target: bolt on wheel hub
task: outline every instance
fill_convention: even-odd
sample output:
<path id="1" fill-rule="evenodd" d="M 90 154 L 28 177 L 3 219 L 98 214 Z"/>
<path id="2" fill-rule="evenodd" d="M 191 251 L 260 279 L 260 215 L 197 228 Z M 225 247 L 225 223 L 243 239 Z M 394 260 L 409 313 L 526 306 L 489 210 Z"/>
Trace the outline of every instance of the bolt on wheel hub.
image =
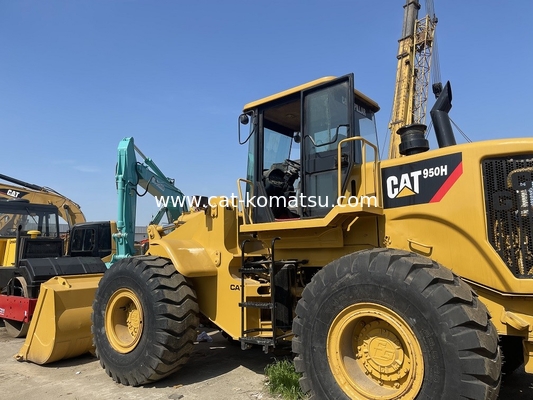
<path id="1" fill-rule="evenodd" d="M 376 378 L 385 381 L 395 381 L 404 377 L 409 370 L 410 364 L 409 360 L 404 357 L 404 352 L 401 343 L 395 334 L 390 329 L 389 324 L 384 321 L 373 321 L 362 329 L 358 337 L 357 344 L 358 344 L 357 353 L 361 356 L 359 360 L 363 364 L 364 370 Z M 404 366 L 404 361 L 409 364 Z"/>
<path id="2" fill-rule="evenodd" d="M 333 376 L 343 391 L 351 398 L 361 400 L 379 399 L 384 400 L 415 399 L 422 387 L 424 372 L 423 356 L 417 337 L 404 319 L 391 309 L 379 304 L 371 303 L 359 303 L 347 307 L 339 313 L 330 326 L 327 341 L 327 357 Z"/>

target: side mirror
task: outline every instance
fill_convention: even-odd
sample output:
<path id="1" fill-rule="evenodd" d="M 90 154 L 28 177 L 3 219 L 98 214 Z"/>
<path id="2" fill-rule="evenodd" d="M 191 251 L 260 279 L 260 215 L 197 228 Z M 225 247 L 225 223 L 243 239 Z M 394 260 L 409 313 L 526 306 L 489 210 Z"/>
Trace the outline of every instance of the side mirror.
<path id="1" fill-rule="evenodd" d="M 252 111 L 248 113 L 244 113 L 239 116 L 238 130 L 238 134 L 239 144 L 244 144 L 249 140 L 251 136 L 254 132 L 256 119 L 255 115 Z M 249 133 L 245 140 L 243 141 L 241 137 L 241 125 L 247 125 L 250 121 L 250 114 L 252 117 L 252 124 L 250 127 Z"/>

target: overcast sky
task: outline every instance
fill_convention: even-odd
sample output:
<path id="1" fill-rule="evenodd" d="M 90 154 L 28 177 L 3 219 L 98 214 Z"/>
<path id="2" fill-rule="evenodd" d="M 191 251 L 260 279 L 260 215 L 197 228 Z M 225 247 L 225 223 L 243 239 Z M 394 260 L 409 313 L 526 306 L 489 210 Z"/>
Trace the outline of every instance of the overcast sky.
<path id="1" fill-rule="evenodd" d="M 236 191 L 236 179 L 246 175 L 246 148 L 237 143 L 237 118 L 246 103 L 323 76 L 354 73 L 356 87 L 381 105 L 377 120 L 381 140 L 386 134 L 394 87 L 397 48 L 402 26 L 404 0 L 370 1 L 355 0 L 213 1 L 82 1 L 1 1 L 0 6 L 0 128 L 3 152 L 0 173 L 57 190 L 80 204 L 88 220 L 115 220 L 117 204 L 114 176 L 117 145 L 122 138 L 133 136 L 138 147 L 157 164 L 188 195 L 230 195 Z M 531 136 L 533 41 L 533 2 L 529 0 L 506 2 L 491 0 L 435 0 L 441 78 L 453 83 L 453 108 L 450 116 L 472 140 Z M 145 197 L 140 204 L 137 225 L 146 224 L 157 210 L 153 198 Z"/>

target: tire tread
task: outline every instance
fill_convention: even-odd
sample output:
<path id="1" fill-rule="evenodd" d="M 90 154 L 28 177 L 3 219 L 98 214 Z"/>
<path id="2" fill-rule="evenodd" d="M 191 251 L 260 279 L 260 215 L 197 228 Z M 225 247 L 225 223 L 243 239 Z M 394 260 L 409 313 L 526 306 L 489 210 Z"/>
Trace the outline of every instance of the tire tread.
<path id="1" fill-rule="evenodd" d="M 311 377 L 308 375 L 309 361 L 304 359 L 306 345 L 300 340 L 304 332 L 304 322 L 318 293 L 335 284 L 335 278 L 346 275 L 348 265 L 350 273 L 355 274 L 362 269 L 366 269 L 369 273 L 386 274 L 399 281 L 404 282 L 427 299 L 444 320 L 448 321 L 451 334 L 457 346 L 463 373 L 459 390 L 463 398 L 485 400 L 497 398 L 501 380 L 501 353 L 498 344 L 498 336 L 486 307 L 468 285 L 460 278 L 434 261 L 406 251 L 386 249 L 371 249 L 345 256 L 321 269 L 303 291 L 302 296 L 296 307 L 296 316 L 293 323 L 293 351 L 296 355 L 294 363 L 296 371 L 302 374 L 300 382 L 303 391 L 313 398 L 316 394 Z M 327 268 L 335 270 L 326 272 Z"/>
<path id="2" fill-rule="evenodd" d="M 93 343 L 101 366 L 114 381 L 125 385 L 138 386 L 159 380 L 177 371 L 189 358 L 193 350 L 193 342 L 196 336 L 196 327 L 199 322 L 199 311 L 195 293 L 185 277 L 179 274 L 169 260 L 163 258 L 151 256 L 140 256 L 127 259 L 114 265 L 104 276 L 103 280 L 109 274 L 110 279 L 128 270 L 144 279 L 150 293 L 150 301 L 154 301 L 153 308 L 156 313 L 154 317 L 154 332 L 148 332 L 154 337 L 143 362 L 126 369 L 106 361 L 110 357 L 100 351 L 100 340 L 107 340 L 102 327 L 95 329 L 95 310 L 105 308 L 105 304 L 101 304 L 98 290 L 93 305 L 92 323 Z"/>

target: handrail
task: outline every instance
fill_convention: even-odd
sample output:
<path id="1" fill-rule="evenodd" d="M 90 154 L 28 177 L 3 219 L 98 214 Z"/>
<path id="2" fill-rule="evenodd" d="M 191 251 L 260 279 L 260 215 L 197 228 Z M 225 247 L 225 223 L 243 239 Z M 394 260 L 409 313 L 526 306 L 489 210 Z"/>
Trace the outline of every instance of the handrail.
<path id="1" fill-rule="evenodd" d="M 377 166 L 378 158 L 378 147 L 366 139 L 359 136 L 342 139 L 337 145 L 338 159 L 338 199 L 343 195 L 342 190 L 342 150 L 341 148 L 343 144 L 352 141 L 359 141 L 363 142 L 362 151 L 362 160 L 361 167 L 363 167 L 366 163 L 366 145 L 370 146 L 374 151 L 374 193 L 378 201 L 378 206 L 382 205 L 381 204 L 379 193 L 378 170 Z M 366 176 L 366 168 L 361 168 L 361 187 L 364 195 L 367 195 L 366 190 L 367 177 Z"/>
<path id="2" fill-rule="evenodd" d="M 242 178 L 237 179 L 237 184 L 239 199 L 238 210 L 242 204 L 243 216 L 243 220 L 244 224 L 253 224 L 252 217 L 252 207 L 246 207 L 247 203 L 243 196 L 241 187 L 241 183 L 245 183 L 250 185 L 250 191 L 251 197 L 253 197 L 254 187 L 253 182 L 249 180 Z"/>

